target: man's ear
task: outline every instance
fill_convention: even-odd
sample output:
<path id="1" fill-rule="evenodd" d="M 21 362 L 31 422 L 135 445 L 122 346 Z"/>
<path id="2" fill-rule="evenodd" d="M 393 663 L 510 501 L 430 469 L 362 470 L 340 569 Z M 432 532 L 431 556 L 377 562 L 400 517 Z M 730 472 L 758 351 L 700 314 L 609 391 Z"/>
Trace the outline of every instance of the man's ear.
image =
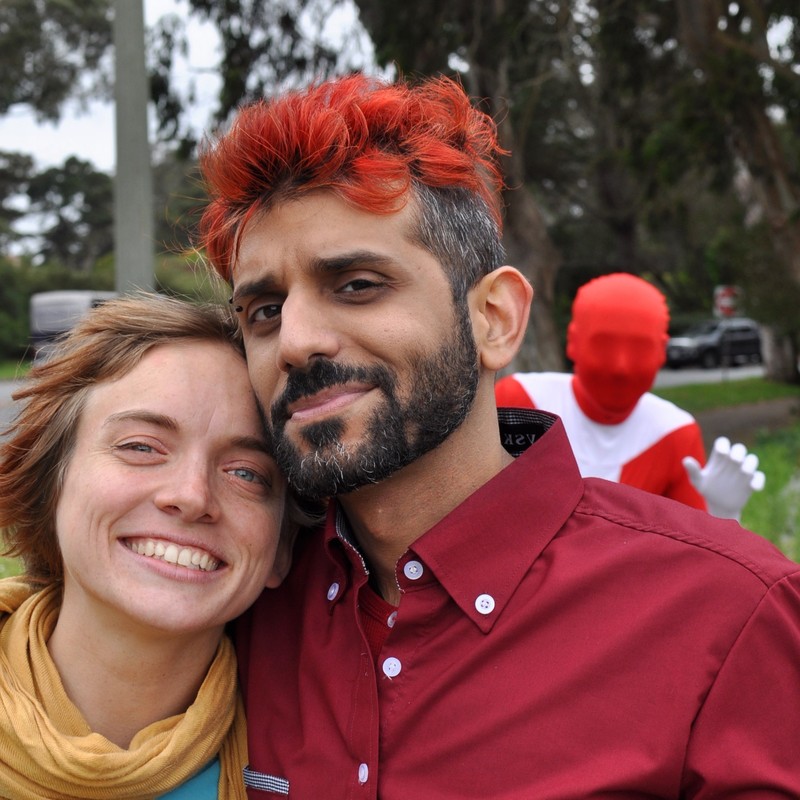
<path id="1" fill-rule="evenodd" d="M 470 292 L 470 301 L 475 339 L 482 365 L 487 370 L 496 372 L 508 365 L 519 350 L 526 331 L 533 294 L 533 289 L 525 277 L 514 267 L 503 266 L 484 276 Z"/>

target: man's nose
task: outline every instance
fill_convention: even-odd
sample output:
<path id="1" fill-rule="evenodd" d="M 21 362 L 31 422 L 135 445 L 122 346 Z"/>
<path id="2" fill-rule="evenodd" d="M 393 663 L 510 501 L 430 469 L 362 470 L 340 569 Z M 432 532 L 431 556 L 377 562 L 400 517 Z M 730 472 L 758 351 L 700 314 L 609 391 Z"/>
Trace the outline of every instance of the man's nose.
<path id="1" fill-rule="evenodd" d="M 318 357 L 334 358 L 338 351 L 340 339 L 330 317 L 320 305 L 302 297 L 288 297 L 282 306 L 279 336 L 278 367 L 285 372 L 292 368 L 306 368 L 312 360 Z"/>

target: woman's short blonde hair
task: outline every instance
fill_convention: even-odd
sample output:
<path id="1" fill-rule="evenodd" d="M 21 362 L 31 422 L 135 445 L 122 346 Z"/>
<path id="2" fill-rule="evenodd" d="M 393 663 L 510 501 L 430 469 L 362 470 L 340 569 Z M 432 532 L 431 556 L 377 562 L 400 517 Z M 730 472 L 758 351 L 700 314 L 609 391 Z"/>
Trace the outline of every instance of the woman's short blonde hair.
<path id="1" fill-rule="evenodd" d="M 54 349 L 46 360 L 33 366 L 22 387 L 13 395 L 20 408 L 0 447 L 0 527 L 4 534 L 6 555 L 22 558 L 27 578 L 36 583 L 60 582 L 64 574 L 55 528 L 55 514 L 65 473 L 74 448 L 77 428 L 89 392 L 96 384 L 118 378 L 132 370 L 149 350 L 158 345 L 186 341 L 210 341 L 229 345 L 235 355 L 244 359 L 244 352 L 237 326 L 228 310 L 217 306 L 196 304 L 160 295 L 142 293 L 107 301 L 89 312 Z"/>

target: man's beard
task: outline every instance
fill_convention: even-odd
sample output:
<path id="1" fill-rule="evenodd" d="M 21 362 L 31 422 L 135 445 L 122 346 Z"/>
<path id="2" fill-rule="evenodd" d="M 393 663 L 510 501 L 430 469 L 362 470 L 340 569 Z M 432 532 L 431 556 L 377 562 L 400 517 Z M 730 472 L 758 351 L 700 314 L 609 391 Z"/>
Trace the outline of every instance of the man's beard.
<path id="1" fill-rule="evenodd" d="M 409 359 L 407 373 L 412 383 L 409 396 L 402 400 L 397 395 L 397 375 L 384 365 L 350 366 L 323 359 L 317 359 L 307 371 L 290 373 L 283 394 L 271 407 L 272 433 L 276 460 L 291 485 L 302 496 L 319 499 L 350 492 L 364 485 L 380 482 L 441 444 L 464 422 L 473 404 L 478 384 L 478 357 L 468 311 L 465 304 L 456 311 L 457 322 L 454 334 L 435 354 Z M 345 420 L 335 416 L 303 427 L 298 434 L 311 449 L 306 455 L 286 436 L 287 406 L 300 398 L 349 381 L 374 384 L 385 400 L 370 414 L 361 443 L 347 447 L 341 440 L 346 428 Z"/>

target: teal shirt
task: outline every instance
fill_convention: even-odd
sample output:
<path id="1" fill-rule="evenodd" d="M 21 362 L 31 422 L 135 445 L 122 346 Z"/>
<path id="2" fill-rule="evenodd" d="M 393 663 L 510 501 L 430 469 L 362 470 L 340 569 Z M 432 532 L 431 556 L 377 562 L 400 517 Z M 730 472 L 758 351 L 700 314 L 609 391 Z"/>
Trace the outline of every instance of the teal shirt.
<path id="1" fill-rule="evenodd" d="M 218 800 L 218 787 L 220 776 L 220 760 L 216 758 L 197 774 L 170 792 L 159 797 L 171 800 Z"/>

